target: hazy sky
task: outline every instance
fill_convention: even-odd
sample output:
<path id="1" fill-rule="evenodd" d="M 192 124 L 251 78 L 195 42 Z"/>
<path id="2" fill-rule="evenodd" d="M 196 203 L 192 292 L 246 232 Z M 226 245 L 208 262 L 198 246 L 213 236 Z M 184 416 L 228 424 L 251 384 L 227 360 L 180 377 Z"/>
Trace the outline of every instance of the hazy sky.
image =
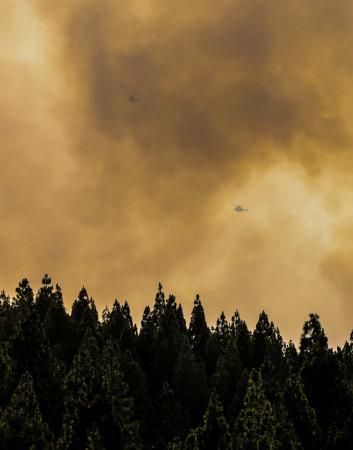
<path id="1" fill-rule="evenodd" d="M 332 345 L 342 344 L 353 328 L 353 127 L 353 2 L 346 0 L 290 0 L 285 2 L 278 0 L 129 0 L 2 0 L 0 8 L 0 206 L 0 286 L 12 294 L 20 278 L 28 277 L 35 289 L 46 271 L 62 286 L 68 308 L 84 283 L 100 309 L 117 299 L 130 301 L 135 321 L 139 323 L 144 305 L 152 303 L 159 280 L 167 293 L 175 293 L 188 317 L 196 292 L 201 295 L 210 324 L 224 310 L 229 318 L 236 308 L 252 328 L 261 310 L 265 309 L 286 338 L 297 340 L 309 312 L 318 312 Z M 232 205 L 238 202 L 249 207 L 248 214 L 235 214 Z M 130 93 L 142 99 L 138 104 L 127 101 Z"/>

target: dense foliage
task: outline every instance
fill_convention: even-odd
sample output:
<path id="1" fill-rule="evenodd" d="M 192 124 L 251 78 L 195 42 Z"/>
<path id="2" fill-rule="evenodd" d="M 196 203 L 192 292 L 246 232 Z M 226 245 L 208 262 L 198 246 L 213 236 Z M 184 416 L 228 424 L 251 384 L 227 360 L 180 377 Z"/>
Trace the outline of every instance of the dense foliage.
<path id="1" fill-rule="evenodd" d="M 252 333 L 236 311 L 229 322 L 223 312 L 214 327 L 208 327 L 199 295 L 195 300 L 190 323 L 187 327 L 182 308 L 171 294 L 167 299 L 160 284 L 152 308 L 146 306 L 140 329 L 133 323 L 128 304 L 115 301 L 111 310 L 105 309 L 100 322 L 94 301 L 83 288 L 74 302 L 70 315 L 66 312 L 60 287 L 54 287 L 46 274 L 38 293 L 34 294 L 27 280 L 21 281 L 12 300 L 2 291 L 0 298 L 0 449 L 172 449 L 176 450 L 197 449 L 353 449 L 353 333 L 343 348 L 331 349 L 317 314 L 311 314 L 304 326 L 298 351 L 292 342 L 284 343 L 279 331 L 263 311 Z"/>

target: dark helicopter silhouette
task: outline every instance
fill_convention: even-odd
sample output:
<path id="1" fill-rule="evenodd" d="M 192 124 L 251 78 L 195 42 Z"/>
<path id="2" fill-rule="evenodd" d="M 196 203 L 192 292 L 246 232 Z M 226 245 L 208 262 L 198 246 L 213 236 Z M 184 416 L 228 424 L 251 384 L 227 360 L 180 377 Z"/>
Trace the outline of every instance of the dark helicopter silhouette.
<path id="1" fill-rule="evenodd" d="M 140 102 L 140 100 L 133 94 L 131 94 L 128 98 L 129 102 L 134 103 Z"/>
<path id="2" fill-rule="evenodd" d="M 248 208 L 244 208 L 243 206 L 239 205 L 237 205 L 234 209 L 235 211 L 239 213 L 246 212 L 248 211 Z"/>

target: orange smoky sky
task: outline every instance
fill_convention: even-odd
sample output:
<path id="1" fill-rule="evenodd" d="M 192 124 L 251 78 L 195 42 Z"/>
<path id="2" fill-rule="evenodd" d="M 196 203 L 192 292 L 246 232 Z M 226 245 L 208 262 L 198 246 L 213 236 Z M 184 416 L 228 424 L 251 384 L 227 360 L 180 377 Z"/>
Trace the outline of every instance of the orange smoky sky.
<path id="1" fill-rule="evenodd" d="M 237 308 L 252 328 L 261 310 L 265 309 L 287 339 L 297 340 L 309 312 L 318 312 L 332 345 L 342 344 L 353 328 L 353 209 L 351 199 L 353 184 L 353 60 L 352 1 L 306 0 L 217 0 L 136 0 L 132 1 L 112 0 L 2 0 L 0 11 L 0 166 L 0 249 L 1 253 L 0 286 L 12 294 L 20 278 L 28 277 L 35 289 L 46 271 L 62 286 L 68 309 L 83 283 L 101 310 L 116 298 L 129 301 L 135 320 L 139 323 L 144 305 L 153 303 L 157 282 L 162 281 L 166 294 L 175 293 L 188 318 L 196 292 L 201 296 L 211 325 L 223 309 L 229 318 Z M 245 204 L 250 210 L 245 214 L 235 214 L 233 203 Z M 135 95 L 140 101 L 131 103 L 128 96 Z"/>

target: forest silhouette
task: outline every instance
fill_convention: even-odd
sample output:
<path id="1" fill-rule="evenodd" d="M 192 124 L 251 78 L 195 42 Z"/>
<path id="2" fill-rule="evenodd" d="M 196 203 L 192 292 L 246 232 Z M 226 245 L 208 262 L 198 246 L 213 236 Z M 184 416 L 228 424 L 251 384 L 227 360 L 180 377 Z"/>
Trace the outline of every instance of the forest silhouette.
<path id="1" fill-rule="evenodd" d="M 0 449 L 171 449 L 175 450 L 210 449 L 353 449 L 353 332 L 343 347 L 329 348 L 328 341 L 317 314 L 311 314 L 304 324 L 298 350 L 293 342 L 283 340 L 278 329 L 263 310 L 252 332 L 236 310 L 229 321 L 222 312 L 214 327 L 208 326 L 200 297 L 196 295 L 189 325 L 185 321 L 182 307 L 173 295 L 166 296 L 160 283 L 152 307 L 146 306 L 140 328 L 133 322 L 128 303 L 115 301 L 111 309 L 105 308 L 100 321 L 94 301 L 82 287 L 69 315 L 65 308 L 62 292 L 58 284 L 54 287 L 49 276 L 45 275 L 36 296 L 26 278 L 20 282 L 13 300 L 3 291 L 0 296 Z"/>

